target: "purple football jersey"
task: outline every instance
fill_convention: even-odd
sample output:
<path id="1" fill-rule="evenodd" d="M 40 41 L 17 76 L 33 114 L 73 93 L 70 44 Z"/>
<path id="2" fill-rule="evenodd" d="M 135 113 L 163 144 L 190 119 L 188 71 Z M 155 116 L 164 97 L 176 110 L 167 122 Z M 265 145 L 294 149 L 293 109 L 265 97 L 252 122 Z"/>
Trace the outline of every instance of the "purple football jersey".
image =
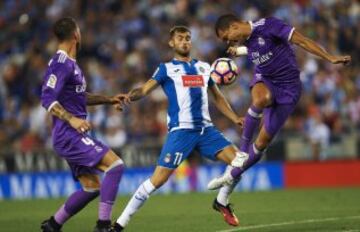
<path id="1" fill-rule="evenodd" d="M 57 101 L 69 112 L 75 116 L 86 120 L 87 113 L 86 108 L 86 82 L 83 74 L 81 70 L 74 59 L 70 58 L 64 51 L 59 50 L 50 61 L 43 82 L 41 99 L 43 107 L 45 107 L 48 111 Z M 53 139 L 54 145 L 63 140 L 62 138 L 70 136 L 70 138 L 79 134 L 66 122 L 54 116 L 53 117 Z"/>
<path id="2" fill-rule="evenodd" d="M 250 22 L 252 33 L 244 44 L 248 49 L 248 57 L 255 65 L 255 78 L 264 78 L 269 80 L 273 83 L 282 83 L 280 84 L 299 82 L 299 70 L 294 52 L 289 41 L 295 28 L 288 25 L 282 21 L 272 17 L 264 18 L 254 22 Z"/>

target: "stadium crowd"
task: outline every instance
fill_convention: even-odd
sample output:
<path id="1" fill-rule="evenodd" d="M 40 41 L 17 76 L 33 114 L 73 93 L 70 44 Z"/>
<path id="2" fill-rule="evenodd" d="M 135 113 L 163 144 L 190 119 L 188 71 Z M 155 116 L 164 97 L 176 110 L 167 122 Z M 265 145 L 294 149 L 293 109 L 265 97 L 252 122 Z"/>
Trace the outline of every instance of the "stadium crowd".
<path id="1" fill-rule="evenodd" d="M 167 45 L 169 28 L 177 23 L 186 24 L 191 28 L 193 40 L 193 57 L 210 62 L 225 54 L 226 47 L 216 37 L 214 31 L 214 22 L 220 14 L 231 12 L 238 14 L 245 20 L 255 20 L 261 17 L 272 15 L 282 19 L 295 26 L 297 30 L 323 45 L 331 53 L 352 55 L 353 63 L 348 67 L 329 64 L 314 57 L 296 47 L 296 51 L 301 70 L 301 79 L 303 83 L 303 95 L 297 108 L 282 133 L 295 133 L 304 135 L 312 142 L 328 143 L 331 136 L 360 130 L 360 27 L 360 3 L 356 0 L 298 0 L 294 1 L 276 0 L 267 1 L 253 0 L 234 1 L 226 0 L 180 0 L 168 1 L 152 0 L 124 1 L 108 0 L 101 1 L 93 0 L 84 1 L 58 0 L 5 0 L 0 2 L 0 149 L 8 148 L 17 149 L 24 152 L 43 148 L 51 148 L 50 118 L 40 104 L 39 97 L 43 75 L 50 57 L 55 53 L 56 41 L 52 34 L 52 24 L 58 18 L 67 15 L 74 17 L 80 24 L 82 33 L 82 49 L 77 59 L 87 78 L 88 91 L 110 95 L 127 91 L 149 79 L 159 63 L 171 59 L 171 52 Z M 161 143 L 166 133 L 166 99 L 160 87 L 148 98 L 133 104 L 121 114 L 111 107 L 103 106 L 89 108 L 89 118 L 95 128 L 96 136 L 113 147 L 119 147 L 125 144 Z M 236 59 L 241 71 L 236 84 L 222 88 L 234 108 L 241 114 L 245 112 L 250 102 L 248 85 L 252 75 L 252 64 L 242 57 Z M 232 124 L 211 106 L 212 117 L 218 127 L 233 141 L 239 142 L 240 129 Z M 317 136 L 318 130 L 322 131 L 321 136 Z"/>

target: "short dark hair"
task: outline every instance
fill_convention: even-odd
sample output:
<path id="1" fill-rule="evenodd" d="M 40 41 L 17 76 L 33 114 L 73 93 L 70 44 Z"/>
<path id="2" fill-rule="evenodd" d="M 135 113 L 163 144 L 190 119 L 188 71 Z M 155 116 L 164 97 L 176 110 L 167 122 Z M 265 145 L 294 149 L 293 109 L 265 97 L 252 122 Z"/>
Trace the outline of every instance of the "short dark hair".
<path id="1" fill-rule="evenodd" d="M 218 32 L 221 30 L 223 31 L 228 29 L 232 23 L 233 23 L 240 20 L 239 19 L 236 15 L 232 14 L 227 14 L 220 16 L 217 20 L 215 26 L 215 31 L 217 36 L 219 36 Z"/>
<path id="2" fill-rule="evenodd" d="M 186 26 L 182 25 L 177 25 L 173 27 L 170 30 L 170 38 L 172 38 L 176 32 L 178 32 L 182 33 L 187 32 L 191 33 L 190 29 Z"/>
<path id="3" fill-rule="evenodd" d="M 65 17 L 56 21 L 53 27 L 53 31 L 55 35 L 59 41 L 63 41 L 71 38 L 73 34 L 76 30 L 77 26 L 76 21 L 71 17 Z"/>

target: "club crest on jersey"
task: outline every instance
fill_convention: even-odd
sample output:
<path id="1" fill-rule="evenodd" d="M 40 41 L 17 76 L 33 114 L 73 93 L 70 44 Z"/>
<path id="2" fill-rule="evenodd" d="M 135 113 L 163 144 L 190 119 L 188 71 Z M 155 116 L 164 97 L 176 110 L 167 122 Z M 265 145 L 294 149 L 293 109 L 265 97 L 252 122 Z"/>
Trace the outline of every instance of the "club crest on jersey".
<path id="1" fill-rule="evenodd" d="M 164 161 L 165 163 L 169 163 L 171 160 L 171 154 L 169 153 L 168 152 L 165 156 Z"/>
<path id="2" fill-rule="evenodd" d="M 186 87 L 191 87 L 189 88 L 198 87 L 203 87 L 204 85 L 204 80 L 202 75 L 182 75 L 183 86 Z"/>
<path id="3" fill-rule="evenodd" d="M 259 37 L 258 40 L 258 44 L 261 46 L 265 45 L 265 40 L 261 37 Z"/>
<path id="4" fill-rule="evenodd" d="M 49 78 L 46 85 L 49 87 L 54 89 L 56 85 L 57 79 L 57 77 L 53 74 L 52 73 L 49 77 Z"/>
<path id="5" fill-rule="evenodd" d="M 199 71 L 202 73 L 206 72 L 205 71 L 205 68 L 203 67 L 199 67 Z"/>

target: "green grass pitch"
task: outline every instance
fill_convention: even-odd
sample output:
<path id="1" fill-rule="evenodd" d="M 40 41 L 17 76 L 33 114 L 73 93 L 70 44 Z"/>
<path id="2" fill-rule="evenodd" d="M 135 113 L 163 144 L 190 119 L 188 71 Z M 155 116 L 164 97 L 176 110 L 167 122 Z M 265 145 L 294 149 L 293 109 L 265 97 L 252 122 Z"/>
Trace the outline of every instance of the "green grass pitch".
<path id="1" fill-rule="evenodd" d="M 202 193 L 159 195 L 152 196 L 141 210 L 133 218 L 126 230 L 130 232 L 212 232 L 260 231 L 349 231 L 353 232 L 360 231 L 360 188 L 349 188 L 345 189 L 318 189 L 284 190 L 260 192 L 239 192 L 233 194 L 232 201 L 235 205 L 235 211 L 240 220 L 241 227 L 231 227 L 227 225 L 219 214 L 212 210 L 211 205 L 216 193 Z M 21 231 L 32 232 L 39 231 L 39 223 L 50 215 L 63 203 L 64 199 L 51 200 L 1 201 L 0 206 L 0 231 L 9 232 Z M 68 222 L 63 228 L 63 232 L 88 232 L 92 231 L 97 215 L 97 201 L 95 201 Z M 113 218 L 117 218 L 129 199 L 128 197 L 118 197 L 113 214 Z"/>

